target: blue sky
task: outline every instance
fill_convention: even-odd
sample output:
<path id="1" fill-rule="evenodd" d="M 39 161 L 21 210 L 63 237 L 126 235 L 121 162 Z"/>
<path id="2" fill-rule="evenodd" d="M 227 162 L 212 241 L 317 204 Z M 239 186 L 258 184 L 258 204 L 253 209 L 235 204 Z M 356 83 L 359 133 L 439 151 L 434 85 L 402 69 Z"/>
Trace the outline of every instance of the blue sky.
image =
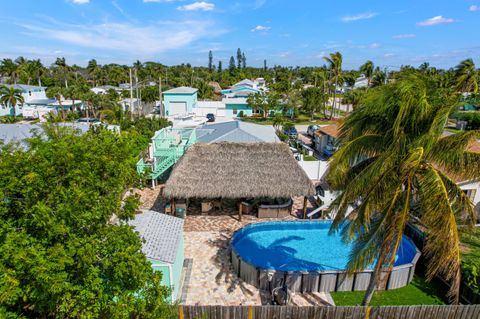
<path id="1" fill-rule="evenodd" d="M 189 62 L 194 65 L 207 65 L 208 50 L 213 51 L 215 61 L 222 60 L 225 66 L 238 47 L 245 51 L 248 65 L 260 66 L 266 58 L 269 65 L 277 64 L 293 66 L 316 66 L 324 64 L 322 57 L 330 52 L 339 51 L 343 53 L 345 68 L 355 68 L 368 59 L 381 66 L 418 65 L 425 61 L 440 67 L 454 66 L 462 59 L 471 57 L 480 65 L 480 0 L 347 0 L 335 1 L 313 0 L 199 0 L 3 0 L 0 16 L 1 38 L 0 58 L 23 56 L 30 58 L 40 58 L 48 65 L 58 56 L 65 56 L 68 63 L 84 65 L 93 57 L 101 63 L 131 63 L 135 60 L 160 62 L 169 65 Z"/>

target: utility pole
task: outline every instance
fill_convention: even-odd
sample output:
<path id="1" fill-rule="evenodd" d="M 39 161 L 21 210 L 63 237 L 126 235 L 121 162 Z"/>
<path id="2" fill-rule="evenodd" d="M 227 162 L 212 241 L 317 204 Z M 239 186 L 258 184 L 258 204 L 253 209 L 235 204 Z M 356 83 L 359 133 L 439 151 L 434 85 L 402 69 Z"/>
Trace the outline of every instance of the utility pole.
<path id="1" fill-rule="evenodd" d="M 386 67 L 384 68 L 385 76 L 385 83 L 384 84 L 386 85 L 388 81 L 387 82 L 388 78 L 388 67 Z"/>
<path id="2" fill-rule="evenodd" d="M 133 87 L 132 72 L 132 68 L 129 69 L 130 83 L 130 116 L 133 121 Z"/>
<path id="3" fill-rule="evenodd" d="M 159 93 L 160 109 L 160 117 L 163 117 L 163 110 L 162 93 L 162 79 L 163 78 L 159 77 Z"/>
<path id="4" fill-rule="evenodd" d="M 193 83 L 194 73 L 194 69 L 192 69 L 191 83 L 191 87 L 193 87 Z"/>
<path id="5" fill-rule="evenodd" d="M 137 107 L 140 105 L 139 95 L 138 78 L 137 72 L 137 68 L 135 68 L 135 81 L 136 91 Z"/>

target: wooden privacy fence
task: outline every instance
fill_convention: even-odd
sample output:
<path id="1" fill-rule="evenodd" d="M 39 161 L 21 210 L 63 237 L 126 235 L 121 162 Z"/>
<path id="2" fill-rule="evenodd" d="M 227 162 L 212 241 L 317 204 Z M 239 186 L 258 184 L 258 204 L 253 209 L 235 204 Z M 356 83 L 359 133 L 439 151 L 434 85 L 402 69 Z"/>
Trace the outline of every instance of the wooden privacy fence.
<path id="1" fill-rule="evenodd" d="M 359 306 L 353 307 L 327 307 L 309 306 L 305 307 L 289 306 L 184 306 L 180 305 L 178 310 L 179 314 L 179 319 L 480 319 L 480 305 L 457 305 L 415 306 L 400 306 L 366 307 Z"/>

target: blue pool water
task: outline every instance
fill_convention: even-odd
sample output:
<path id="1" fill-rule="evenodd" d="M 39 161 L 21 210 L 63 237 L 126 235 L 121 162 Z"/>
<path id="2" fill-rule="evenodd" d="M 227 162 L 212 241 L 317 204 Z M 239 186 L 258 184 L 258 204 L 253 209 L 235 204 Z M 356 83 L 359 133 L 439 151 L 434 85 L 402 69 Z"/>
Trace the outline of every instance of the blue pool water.
<path id="1" fill-rule="evenodd" d="M 264 269 L 273 269 L 283 271 L 306 271 L 339 270 L 345 269 L 352 245 L 342 242 L 340 234 L 328 235 L 331 221 L 300 221 L 282 222 L 269 222 L 259 223 L 247 226 L 237 231 L 232 239 L 233 248 L 240 258 L 254 266 Z M 416 253 L 416 249 L 411 240 L 404 236 L 396 256 L 395 266 L 411 263 Z"/>

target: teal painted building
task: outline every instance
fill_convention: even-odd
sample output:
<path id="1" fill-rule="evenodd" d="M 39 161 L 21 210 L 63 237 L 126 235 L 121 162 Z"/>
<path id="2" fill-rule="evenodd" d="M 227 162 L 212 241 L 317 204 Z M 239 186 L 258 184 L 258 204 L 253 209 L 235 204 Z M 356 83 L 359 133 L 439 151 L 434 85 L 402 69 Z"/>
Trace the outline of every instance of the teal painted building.
<path id="1" fill-rule="evenodd" d="M 251 116 L 253 115 L 253 111 L 249 104 L 247 103 L 247 99 L 245 98 L 225 98 L 221 101 L 225 104 L 225 117 L 229 117 L 230 118 L 234 117 L 238 117 L 241 111 L 243 111 L 244 116 Z"/>
<path id="2" fill-rule="evenodd" d="M 151 264 L 153 269 L 162 273 L 162 284 L 170 288 L 169 302 L 173 303 L 180 299 L 181 295 L 181 282 L 184 258 L 183 219 L 153 211 L 143 210 L 141 214 L 137 214 L 133 220 L 129 221 L 129 225 L 134 227 L 135 231 L 137 231 L 140 237 L 146 241 L 142 245 L 142 250 Z"/>
<path id="3" fill-rule="evenodd" d="M 197 93 L 197 89 L 189 87 L 179 87 L 163 92 L 163 101 L 165 109 L 165 113 L 167 116 L 180 115 L 184 114 L 193 113 L 193 109 L 197 107 L 198 98 Z"/>

